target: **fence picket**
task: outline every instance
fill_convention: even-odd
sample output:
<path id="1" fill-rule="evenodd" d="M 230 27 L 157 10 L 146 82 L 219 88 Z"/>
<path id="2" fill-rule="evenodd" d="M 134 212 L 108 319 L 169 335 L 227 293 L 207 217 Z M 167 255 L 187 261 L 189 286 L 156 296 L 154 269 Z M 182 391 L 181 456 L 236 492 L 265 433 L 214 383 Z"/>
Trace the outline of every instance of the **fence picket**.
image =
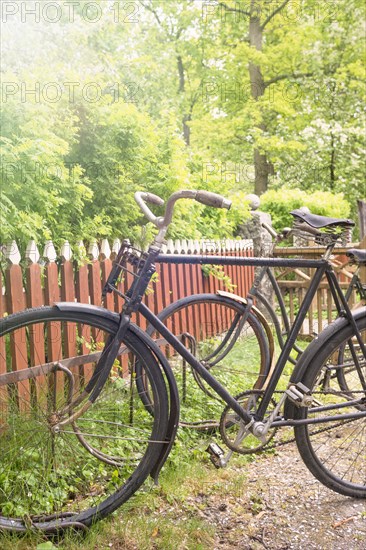
<path id="1" fill-rule="evenodd" d="M 22 272 L 21 266 L 19 265 L 21 258 L 18 248 L 14 241 L 7 246 L 6 255 L 8 262 L 8 266 L 6 270 L 7 308 L 9 314 L 15 313 L 24 309 L 25 307 Z M 11 366 L 11 370 L 15 371 L 24 369 L 28 367 L 27 354 L 26 334 L 24 327 L 13 333 L 10 339 L 11 358 L 12 362 Z M 17 393 L 14 397 L 15 402 L 17 402 L 21 411 L 25 411 L 29 409 L 30 401 L 30 388 L 29 379 L 17 385 Z"/>
<path id="2" fill-rule="evenodd" d="M 74 272 L 73 265 L 71 260 L 72 256 L 72 250 L 67 240 L 62 247 L 60 255 L 61 255 L 61 297 L 62 301 L 75 302 Z M 61 325 L 61 336 L 64 349 L 66 357 L 71 357 L 76 356 L 77 352 L 76 348 L 77 336 L 77 328 L 76 323 L 69 323 L 66 325 Z M 62 373 L 57 373 L 57 390 L 59 390 L 62 383 L 63 385 L 63 377 Z M 60 355 L 63 352 L 59 352 Z"/>
<path id="3" fill-rule="evenodd" d="M 52 241 L 47 241 L 44 249 L 43 256 L 45 258 L 46 262 L 44 277 L 44 292 L 46 305 L 52 305 L 60 300 L 60 292 L 58 276 L 58 268 L 56 262 L 57 256 L 55 248 Z M 49 361 L 59 361 L 62 357 L 62 332 L 61 323 L 56 322 L 48 323 L 47 332 L 47 348 Z M 63 388 L 63 377 L 62 373 L 57 373 L 57 379 L 54 374 L 50 375 L 49 380 L 50 388 L 56 391 L 56 388 Z"/>
<path id="4" fill-rule="evenodd" d="M 43 305 L 43 297 L 41 281 L 41 267 L 38 262 L 40 258 L 39 252 L 35 242 L 31 241 L 28 245 L 26 251 L 26 258 L 27 262 L 26 273 L 26 280 L 27 290 L 26 297 L 27 307 L 31 308 L 35 307 L 39 307 Z M 30 358 L 31 366 L 43 365 L 45 362 L 45 347 L 43 326 L 39 325 L 34 325 L 29 331 Z M 36 386 L 34 389 L 37 399 L 40 399 L 42 394 L 47 394 L 47 381 L 44 376 L 38 376 Z"/>

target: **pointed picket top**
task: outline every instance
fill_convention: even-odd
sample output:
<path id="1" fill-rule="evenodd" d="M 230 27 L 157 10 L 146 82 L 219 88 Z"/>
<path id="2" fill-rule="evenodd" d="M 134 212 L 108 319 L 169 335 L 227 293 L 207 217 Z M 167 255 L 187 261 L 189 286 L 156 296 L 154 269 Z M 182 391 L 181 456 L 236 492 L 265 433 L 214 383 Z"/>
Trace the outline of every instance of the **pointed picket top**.
<path id="1" fill-rule="evenodd" d="M 72 250 L 69 242 L 66 240 L 62 246 L 61 248 L 60 255 L 62 260 L 65 261 L 70 261 L 72 257 Z"/>
<path id="2" fill-rule="evenodd" d="M 216 246 L 216 242 L 212 240 L 203 240 L 203 246 L 207 254 L 213 254 L 215 253 L 217 248 Z"/>
<path id="3" fill-rule="evenodd" d="M 92 261 L 97 261 L 99 257 L 99 248 L 96 240 L 92 240 L 90 244 L 88 249 L 88 253 L 89 257 Z"/>
<path id="4" fill-rule="evenodd" d="M 12 242 L 8 243 L 6 247 L 5 256 L 9 264 L 14 265 L 19 265 L 19 264 L 21 260 L 21 255 L 16 242 L 12 241 Z"/>
<path id="5" fill-rule="evenodd" d="M 31 240 L 28 244 L 26 248 L 25 257 L 27 261 L 28 264 L 34 264 L 38 263 L 40 258 L 40 254 L 37 246 L 34 240 Z"/>
<path id="6" fill-rule="evenodd" d="M 188 252 L 188 244 L 186 239 L 181 239 L 180 242 L 180 247 L 179 249 L 181 254 L 187 254 Z"/>
<path id="7" fill-rule="evenodd" d="M 53 263 L 57 260 L 57 255 L 56 250 L 52 241 L 48 240 L 49 241 L 46 241 L 43 253 L 43 257 L 46 261 L 48 263 Z"/>
<path id="8" fill-rule="evenodd" d="M 187 244 L 187 253 L 190 254 L 194 254 L 194 241 L 192 239 L 188 239 Z"/>
<path id="9" fill-rule="evenodd" d="M 202 249 L 201 246 L 200 242 L 197 238 L 193 243 L 193 253 L 197 253 L 197 254 L 201 252 Z"/>
<path id="10" fill-rule="evenodd" d="M 168 249 L 167 248 L 167 244 L 163 243 L 161 250 L 162 255 L 163 254 L 167 254 Z"/>
<path id="11" fill-rule="evenodd" d="M 168 254 L 173 253 L 174 253 L 174 243 L 172 239 L 168 239 L 167 242 L 167 252 Z"/>
<path id="12" fill-rule="evenodd" d="M 103 239 L 101 245 L 100 254 L 100 258 L 103 260 L 109 259 L 111 255 L 111 249 L 109 243 L 110 242 L 106 239 Z"/>
<path id="13" fill-rule="evenodd" d="M 120 239 L 116 238 L 115 238 L 113 242 L 111 256 L 112 259 L 114 259 L 117 255 L 121 247 L 121 243 Z"/>
<path id="14" fill-rule="evenodd" d="M 180 239 L 176 239 L 174 242 L 174 253 L 178 253 L 178 255 L 181 251 L 181 243 Z"/>

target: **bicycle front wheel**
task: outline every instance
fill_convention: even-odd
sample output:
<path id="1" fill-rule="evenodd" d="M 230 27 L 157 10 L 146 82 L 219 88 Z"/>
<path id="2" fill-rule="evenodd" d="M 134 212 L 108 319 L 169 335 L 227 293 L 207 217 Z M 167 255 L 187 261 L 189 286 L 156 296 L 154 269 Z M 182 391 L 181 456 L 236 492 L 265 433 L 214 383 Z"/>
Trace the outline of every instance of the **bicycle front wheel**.
<path id="1" fill-rule="evenodd" d="M 353 333 L 352 327 L 348 325 L 329 337 L 326 341 L 318 344 L 319 352 L 310 363 L 302 382 L 311 390 L 314 400 L 313 405 L 307 411 L 303 408 L 299 410 L 298 417 L 310 419 L 324 419 L 324 421 L 316 424 L 296 426 L 295 433 L 298 449 L 307 467 L 320 482 L 338 493 L 357 498 L 366 498 L 366 361 L 357 344 L 357 340 Z M 362 317 L 357 321 L 363 340 L 366 341 L 366 318 Z M 347 357 L 347 361 L 340 365 L 338 360 L 340 356 Z M 340 387 L 339 378 L 347 382 Z M 339 369 L 344 369 L 344 373 L 339 377 Z M 330 420 L 337 414 L 337 419 Z"/>
<path id="2" fill-rule="evenodd" d="M 263 386 L 270 369 L 270 353 L 265 331 L 255 316 L 251 312 L 245 322 L 246 305 L 227 297 L 211 294 L 202 294 L 184 298 L 170 305 L 159 314 L 159 318 L 167 327 L 205 366 L 214 377 L 234 396 L 252 388 L 259 389 Z M 175 375 L 179 391 L 181 407 L 181 425 L 203 429 L 217 427 L 225 404 L 190 366 L 172 348 L 162 341 L 151 325 L 146 331 L 164 348 Z M 151 408 L 151 403 L 146 392 L 142 391 L 146 406 Z"/>
<path id="3" fill-rule="evenodd" d="M 88 409 L 85 389 L 97 365 L 107 338 L 117 330 L 116 322 L 89 313 L 62 311 L 55 307 L 47 307 L 26 311 L 0 320 L 0 529 L 23 531 L 34 528 L 49 532 L 69 526 L 90 525 L 93 520 L 106 516 L 131 496 L 144 481 L 154 466 L 163 448 L 168 419 L 168 398 L 164 380 L 155 358 L 130 328 L 127 333 L 110 376 L 96 402 Z M 154 403 L 154 415 L 149 414 L 142 402 L 136 388 L 133 366 L 137 361 Z M 83 413 L 71 423 L 69 416 L 77 411 Z"/>

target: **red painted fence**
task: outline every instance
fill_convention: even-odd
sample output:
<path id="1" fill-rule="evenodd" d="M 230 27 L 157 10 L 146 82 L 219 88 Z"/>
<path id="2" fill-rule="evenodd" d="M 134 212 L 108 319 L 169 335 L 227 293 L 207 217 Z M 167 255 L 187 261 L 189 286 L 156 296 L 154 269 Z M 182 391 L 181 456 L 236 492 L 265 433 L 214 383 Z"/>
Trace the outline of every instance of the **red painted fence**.
<path id="1" fill-rule="evenodd" d="M 1 298 L 0 307 L 1 315 L 13 313 L 27 308 L 53 304 L 58 301 L 73 301 L 101 305 L 101 291 L 112 267 L 112 263 L 118 249 L 119 241 L 115 241 L 111 252 L 108 242 L 103 240 L 100 250 L 96 242 L 91 244 L 88 251 L 89 260 L 85 263 L 74 262 L 71 247 L 66 242 L 58 257 L 51 241 L 47 243 L 41 258 L 35 242 L 29 243 L 23 261 L 15 242 L 8 246 L 5 254 L 7 261 L 4 278 L 0 275 Z M 204 292 L 214 293 L 219 289 L 225 290 L 225 282 L 211 274 L 204 274 L 200 265 L 186 264 L 169 265 L 157 263 L 157 282 L 152 283 L 152 292 L 145 297 L 145 303 L 155 314 L 171 303 L 182 297 Z M 228 240 L 222 243 L 214 241 L 169 241 L 164 253 L 205 254 L 248 257 L 253 255 L 252 241 L 240 241 Z M 253 279 L 255 269 L 250 267 L 226 266 L 222 268 L 223 275 L 230 278 L 235 293 L 245 296 Z M 109 294 L 106 298 L 105 306 L 110 310 L 121 311 L 122 300 L 117 294 Z M 125 291 L 131 283 L 132 275 L 128 274 L 124 281 L 120 286 L 120 290 Z M 145 320 L 138 315 L 136 320 L 141 327 L 145 329 Z"/>

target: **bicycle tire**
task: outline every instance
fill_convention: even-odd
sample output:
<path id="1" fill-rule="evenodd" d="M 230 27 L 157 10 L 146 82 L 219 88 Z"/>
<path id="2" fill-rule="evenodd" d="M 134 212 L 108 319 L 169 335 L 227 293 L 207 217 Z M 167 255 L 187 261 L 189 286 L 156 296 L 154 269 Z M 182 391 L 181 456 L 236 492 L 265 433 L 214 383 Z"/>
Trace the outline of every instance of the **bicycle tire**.
<path id="1" fill-rule="evenodd" d="M 269 373 L 271 360 L 268 342 L 264 329 L 256 317 L 251 312 L 245 325 L 239 333 L 241 319 L 246 310 L 246 305 L 227 297 L 213 294 L 201 294 L 187 297 L 177 301 L 166 308 L 157 316 L 168 327 L 170 331 L 186 344 L 196 357 L 203 361 L 208 370 L 234 395 L 249 389 L 261 389 Z M 173 352 L 172 348 L 163 343 L 166 352 L 178 383 L 181 408 L 181 425 L 201 429 L 217 428 L 225 404 L 182 358 Z M 139 376 L 139 390 L 146 407 L 153 413 L 153 403 L 143 383 L 143 377 Z M 236 318 L 237 322 L 231 336 L 236 336 L 235 344 L 230 348 L 233 338 L 229 338 L 223 348 L 221 346 L 227 337 Z M 158 342 L 160 337 L 150 324 L 146 332 Z"/>
<path id="2" fill-rule="evenodd" d="M 341 494 L 356 498 L 366 498 L 366 416 L 359 418 L 342 419 L 310 425 L 295 426 L 295 437 L 299 452 L 307 467 L 320 482 L 329 488 Z M 309 362 L 302 381 L 311 391 L 315 399 L 325 405 L 337 405 L 350 401 L 363 398 L 364 402 L 354 405 L 350 405 L 340 409 L 318 412 L 321 415 L 328 414 L 333 415 L 360 412 L 366 412 L 366 391 L 364 385 L 366 378 L 366 361 L 360 362 L 360 376 L 356 377 L 357 369 L 353 370 L 352 378 L 347 379 L 347 388 L 339 388 L 337 372 L 339 368 L 338 363 L 333 359 L 338 357 L 341 350 L 355 341 L 355 337 L 351 325 L 347 324 L 336 331 L 332 331 L 330 326 L 325 339 L 320 336 L 318 340 L 309 354 L 313 359 Z M 366 336 L 366 316 L 357 318 L 357 325 L 364 339 Z M 302 408 L 297 410 L 296 418 L 311 418 L 317 414 Z"/>
<path id="3" fill-rule="evenodd" d="M 69 400 L 81 395 L 97 364 L 106 337 L 117 330 L 118 324 L 107 318 L 83 312 L 62 311 L 56 307 L 44 307 L 26 311 L 1 319 L 0 324 L 0 437 L 2 451 L 0 457 L 0 530 L 25 531 L 32 529 L 53 532 L 71 526 L 87 526 L 111 513 L 137 491 L 154 467 L 165 443 L 169 412 L 169 405 L 165 382 L 155 357 L 130 327 L 121 347 L 122 366 L 119 362 L 95 403 L 76 420 L 75 424 L 84 437 L 83 445 L 72 424 L 67 424 L 56 434 L 51 431 L 52 422 Z M 149 391 L 154 400 L 154 417 L 147 412 L 137 392 L 133 372 L 124 372 L 125 378 L 120 377 L 122 367 L 132 369 L 134 356 L 138 358 L 144 377 L 149 382 Z M 16 382 L 5 377 L 13 372 L 18 377 Z M 19 381 L 21 371 L 27 378 Z M 110 464 L 107 459 L 112 457 L 117 459 Z M 55 373 L 50 367 L 57 364 Z"/>

